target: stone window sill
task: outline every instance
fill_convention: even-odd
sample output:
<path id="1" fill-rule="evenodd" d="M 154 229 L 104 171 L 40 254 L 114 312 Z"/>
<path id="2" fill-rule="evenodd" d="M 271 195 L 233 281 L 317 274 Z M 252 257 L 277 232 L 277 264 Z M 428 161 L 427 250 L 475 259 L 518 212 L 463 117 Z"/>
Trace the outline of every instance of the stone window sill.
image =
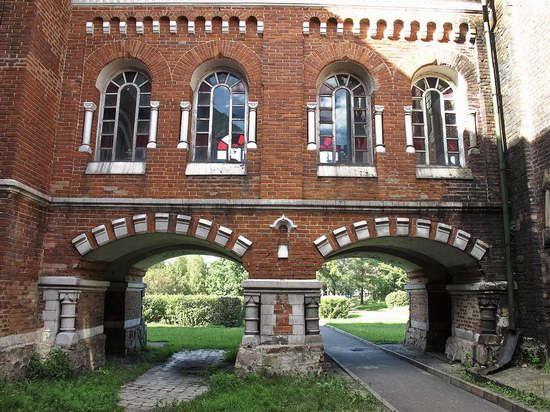
<path id="1" fill-rule="evenodd" d="M 452 167 L 430 166 L 416 166 L 416 175 L 417 179 L 448 179 L 469 180 L 473 180 L 473 175 L 471 169 L 467 168 Z"/>
<path id="2" fill-rule="evenodd" d="M 194 163 L 188 163 L 186 169 L 185 174 L 188 176 L 198 176 L 221 175 L 246 175 L 246 168 L 244 163 Z"/>
<path id="3" fill-rule="evenodd" d="M 86 174 L 145 174 L 146 167 L 145 166 L 145 162 L 92 162 L 87 165 Z"/>
<path id="4" fill-rule="evenodd" d="M 368 178 L 377 177 L 377 172 L 375 166 L 357 166 L 335 165 L 318 165 L 317 170 L 317 177 L 339 177 Z"/>

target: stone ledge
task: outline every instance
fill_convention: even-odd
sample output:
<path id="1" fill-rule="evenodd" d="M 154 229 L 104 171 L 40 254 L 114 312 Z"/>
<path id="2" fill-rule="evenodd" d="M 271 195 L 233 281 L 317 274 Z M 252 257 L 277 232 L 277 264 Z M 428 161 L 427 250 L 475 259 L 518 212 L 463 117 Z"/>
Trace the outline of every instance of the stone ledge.
<path id="1" fill-rule="evenodd" d="M 489 292 L 503 292 L 507 290 L 507 281 L 495 281 L 493 282 L 480 282 L 464 284 L 451 284 L 446 286 L 446 290 L 451 293 L 466 293 Z M 514 289 L 517 289 L 517 286 L 514 282 Z"/>
<path id="2" fill-rule="evenodd" d="M 111 282 L 105 281 L 99 281 L 83 279 L 73 276 L 44 276 L 39 278 L 38 285 L 40 288 L 47 289 L 73 288 L 76 289 L 93 289 L 106 290 L 110 283 Z"/>
<path id="3" fill-rule="evenodd" d="M 316 280 L 276 279 L 246 279 L 241 284 L 245 290 L 252 290 L 256 289 L 267 290 L 281 290 L 291 292 L 294 290 L 302 291 L 307 290 L 315 290 L 317 293 L 323 286 L 322 282 Z"/>
<path id="4" fill-rule="evenodd" d="M 85 173 L 90 175 L 99 174 L 145 174 L 146 170 L 146 166 L 145 162 L 90 162 L 87 166 Z"/>
<path id="5" fill-rule="evenodd" d="M 317 168 L 317 177 L 331 177 L 354 178 L 373 178 L 377 177 L 377 172 L 375 166 L 358 166 L 336 165 L 318 165 Z"/>
<path id="6" fill-rule="evenodd" d="M 471 169 L 467 168 L 451 167 L 425 166 L 417 166 L 416 171 L 416 175 L 417 179 L 450 179 L 469 180 L 473 180 L 473 175 Z"/>

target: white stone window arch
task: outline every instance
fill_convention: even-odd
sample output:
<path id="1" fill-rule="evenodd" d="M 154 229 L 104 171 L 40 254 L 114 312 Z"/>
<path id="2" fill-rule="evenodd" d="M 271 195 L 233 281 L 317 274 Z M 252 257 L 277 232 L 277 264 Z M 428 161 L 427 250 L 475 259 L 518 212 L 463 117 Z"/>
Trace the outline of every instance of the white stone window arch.
<path id="1" fill-rule="evenodd" d="M 339 71 L 326 76 L 318 90 L 319 124 L 318 128 L 319 142 L 319 164 L 350 164 L 373 165 L 373 157 L 371 115 L 371 97 L 366 85 L 358 76 L 348 72 Z"/>
<path id="2" fill-rule="evenodd" d="M 246 158 L 248 107 L 248 88 L 244 76 L 237 71 L 229 67 L 219 67 L 207 72 L 198 82 L 194 95 L 192 159 L 195 162 L 244 163 Z"/>
<path id="3" fill-rule="evenodd" d="M 146 151 L 150 135 L 151 111 L 151 82 L 149 76 L 141 70 L 136 70 L 131 67 L 117 72 L 103 85 L 101 99 L 99 123 L 96 148 L 96 160 L 100 162 L 144 162 L 146 158 Z"/>
<path id="4" fill-rule="evenodd" d="M 429 66 L 418 71 L 413 79 L 411 91 L 413 104 L 412 109 L 412 136 L 413 144 L 417 158 L 417 166 L 465 167 L 465 153 L 463 137 L 465 120 L 467 109 L 466 87 L 465 82 L 453 69 L 443 66 Z"/>

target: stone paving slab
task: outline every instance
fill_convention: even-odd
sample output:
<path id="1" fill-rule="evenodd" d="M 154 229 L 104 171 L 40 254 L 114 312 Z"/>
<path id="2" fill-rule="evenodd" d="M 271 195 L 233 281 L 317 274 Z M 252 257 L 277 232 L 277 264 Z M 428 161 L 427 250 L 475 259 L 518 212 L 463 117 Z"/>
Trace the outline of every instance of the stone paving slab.
<path id="1" fill-rule="evenodd" d="M 123 386 L 119 394 L 119 403 L 127 412 L 149 411 L 160 405 L 168 405 L 174 403 L 193 399 L 208 390 L 206 378 L 196 373 L 221 362 L 225 354 L 224 350 L 194 350 L 179 352 L 173 355 L 165 363 L 153 367 L 135 380 Z"/>

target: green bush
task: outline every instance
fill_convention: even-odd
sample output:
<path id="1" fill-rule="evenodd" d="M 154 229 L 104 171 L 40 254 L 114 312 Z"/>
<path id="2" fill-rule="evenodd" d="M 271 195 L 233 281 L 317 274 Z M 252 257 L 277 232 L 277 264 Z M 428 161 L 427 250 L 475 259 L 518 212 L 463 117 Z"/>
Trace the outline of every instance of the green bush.
<path id="1" fill-rule="evenodd" d="M 53 349 L 48 354 L 45 359 L 41 359 L 38 354 L 34 353 L 31 357 L 26 369 L 26 375 L 28 379 L 32 381 L 43 380 L 56 381 L 69 379 L 73 375 L 73 371 L 69 359 L 68 354 L 58 349 Z"/>
<path id="2" fill-rule="evenodd" d="M 322 297 L 319 310 L 321 318 L 335 319 L 344 318 L 348 317 L 351 305 L 350 299 L 345 297 L 331 296 L 326 297 Z"/>
<path id="3" fill-rule="evenodd" d="M 410 305 L 409 304 L 408 297 L 408 293 L 405 291 L 396 291 L 388 294 L 385 299 L 386 304 L 388 308 L 401 307 Z"/>
<path id="4" fill-rule="evenodd" d="M 167 324 L 186 326 L 207 326 L 214 325 L 230 327 L 240 326 L 244 319 L 242 298 L 236 297 L 201 295 L 148 295 L 144 297 L 143 308 L 143 314 L 145 322 L 157 322 Z"/>

